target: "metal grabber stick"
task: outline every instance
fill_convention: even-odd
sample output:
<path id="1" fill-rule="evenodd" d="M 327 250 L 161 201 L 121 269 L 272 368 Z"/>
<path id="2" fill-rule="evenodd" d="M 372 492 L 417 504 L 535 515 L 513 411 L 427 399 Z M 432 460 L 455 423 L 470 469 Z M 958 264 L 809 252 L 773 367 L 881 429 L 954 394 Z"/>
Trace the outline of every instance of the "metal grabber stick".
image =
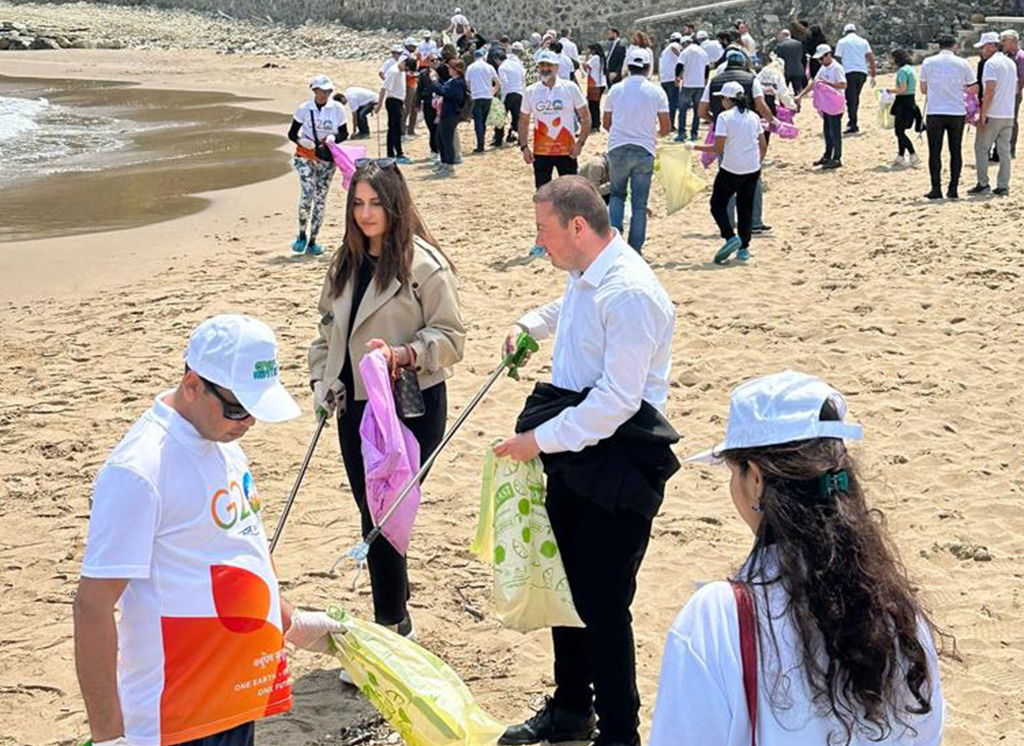
<path id="1" fill-rule="evenodd" d="M 410 492 L 420 481 L 475 408 L 482 400 L 492 386 L 508 367 L 509 377 L 518 378 L 518 368 L 522 365 L 529 354 L 539 349 L 537 342 L 529 335 L 523 332 L 519 336 L 514 350 L 505 355 L 500 364 L 490 375 L 482 387 L 469 403 L 445 435 L 438 446 L 423 463 L 420 469 L 403 488 L 392 505 L 361 543 L 340 555 L 331 567 L 332 574 L 344 558 L 352 558 L 359 566 L 366 561 L 371 543 L 380 536 L 383 528 Z"/>

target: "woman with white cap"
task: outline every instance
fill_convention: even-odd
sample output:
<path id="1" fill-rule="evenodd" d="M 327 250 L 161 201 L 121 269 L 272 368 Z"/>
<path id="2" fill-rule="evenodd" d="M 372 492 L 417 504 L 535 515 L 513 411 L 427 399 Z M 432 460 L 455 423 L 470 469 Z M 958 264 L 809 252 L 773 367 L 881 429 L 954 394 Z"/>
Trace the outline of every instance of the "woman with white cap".
<path id="1" fill-rule="evenodd" d="M 809 85 L 797 96 L 797 103 L 801 100 L 817 86 L 828 86 L 838 91 L 846 91 L 847 81 L 844 68 L 835 58 L 832 48 L 827 44 L 820 44 L 812 57 L 821 64 Z M 821 112 L 823 119 L 823 132 L 825 144 L 825 151 L 822 158 L 812 164 L 825 169 L 836 169 L 842 166 L 843 137 L 842 126 L 843 113 L 833 114 Z"/>
<path id="2" fill-rule="evenodd" d="M 327 75 L 319 75 L 309 83 L 314 97 L 301 104 L 295 112 L 287 138 L 297 144 L 292 163 L 300 178 L 301 193 L 298 209 L 298 235 L 291 247 L 293 253 L 319 255 L 324 252 L 316 241 L 322 223 L 326 199 L 336 166 L 327 144 L 329 137 L 338 144 L 348 138 L 347 116 L 343 105 L 330 97 L 335 86 Z"/>
<path id="3" fill-rule="evenodd" d="M 753 231 L 754 199 L 760 179 L 761 167 L 767 147 L 767 142 L 760 117 L 750 109 L 743 85 L 736 81 L 730 81 L 712 95 L 721 97 L 723 109 L 714 124 L 715 140 L 713 144 L 687 144 L 696 150 L 718 154 L 722 158 L 711 196 L 711 212 L 726 242 L 716 254 L 713 261 L 717 264 L 724 264 L 735 251 L 739 260 L 749 260 L 749 248 Z M 729 202 L 735 197 L 736 202 L 738 235 L 729 218 Z"/>
<path id="4" fill-rule="evenodd" d="M 733 390 L 724 444 L 689 460 L 727 465 L 731 475 L 729 489 L 734 507 L 756 536 L 752 549 L 731 582 L 710 582 L 699 589 L 675 620 L 666 643 L 649 745 L 716 744 L 723 746 L 819 746 L 823 744 L 876 744 L 938 746 L 942 740 L 945 710 L 938 671 L 935 638 L 939 634 L 920 603 L 877 510 L 868 506 L 855 463 L 843 440 L 861 438 L 861 426 L 844 422 L 848 404 L 840 393 L 818 378 L 792 370 L 752 380 Z"/>

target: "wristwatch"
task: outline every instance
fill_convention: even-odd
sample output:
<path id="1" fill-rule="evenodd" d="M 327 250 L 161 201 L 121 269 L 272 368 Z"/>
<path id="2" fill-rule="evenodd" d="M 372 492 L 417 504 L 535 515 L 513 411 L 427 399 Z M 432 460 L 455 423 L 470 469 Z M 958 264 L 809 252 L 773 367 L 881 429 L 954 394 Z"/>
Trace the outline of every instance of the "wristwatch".
<path id="1" fill-rule="evenodd" d="M 530 148 L 529 144 L 521 144 L 520 146 L 520 150 L 522 151 L 526 151 Z"/>

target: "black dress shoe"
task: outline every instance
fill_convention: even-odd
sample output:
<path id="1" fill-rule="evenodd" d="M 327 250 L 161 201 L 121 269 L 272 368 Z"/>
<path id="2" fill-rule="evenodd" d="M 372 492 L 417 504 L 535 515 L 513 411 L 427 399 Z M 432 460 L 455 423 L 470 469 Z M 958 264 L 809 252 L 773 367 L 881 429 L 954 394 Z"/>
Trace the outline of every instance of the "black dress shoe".
<path id="1" fill-rule="evenodd" d="M 822 167 L 829 170 L 837 169 L 842 167 L 842 161 L 839 159 L 834 159 L 825 163 Z"/>
<path id="2" fill-rule="evenodd" d="M 999 196 L 1008 196 L 1010 192 L 1008 187 L 998 187 L 992 191 L 993 194 Z"/>
<path id="3" fill-rule="evenodd" d="M 990 190 L 990 186 L 984 186 L 979 184 L 969 189 L 967 193 L 970 195 L 980 195 L 988 193 Z"/>
<path id="4" fill-rule="evenodd" d="M 831 159 L 824 157 L 822 157 L 816 161 L 811 165 L 816 166 L 822 166 L 830 161 Z"/>
<path id="5" fill-rule="evenodd" d="M 596 728 L 596 717 L 593 709 L 583 713 L 567 710 L 556 705 L 552 699 L 548 699 L 543 708 L 533 717 L 523 723 L 510 726 L 501 737 L 497 743 L 503 746 L 524 746 L 541 742 L 558 743 L 570 741 L 589 741 L 593 739 Z"/>
<path id="6" fill-rule="evenodd" d="M 941 199 L 943 196 L 941 191 L 937 190 L 933 190 L 928 193 L 924 195 L 926 199 L 934 200 Z"/>
<path id="7" fill-rule="evenodd" d="M 946 194 L 946 198 L 954 200 L 958 200 L 959 198 L 958 190 L 955 188 L 950 188 Z"/>

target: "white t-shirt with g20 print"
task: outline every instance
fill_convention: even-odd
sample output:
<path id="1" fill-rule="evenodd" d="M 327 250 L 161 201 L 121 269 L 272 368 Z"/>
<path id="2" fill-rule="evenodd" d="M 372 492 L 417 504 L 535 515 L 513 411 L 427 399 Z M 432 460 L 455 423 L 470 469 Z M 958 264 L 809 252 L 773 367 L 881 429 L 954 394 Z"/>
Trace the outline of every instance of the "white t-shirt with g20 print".
<path id="1" fill-rule="evenodd" d="M 83 577 L 129 581 L 119 603 L 117 683 L 127 740 L 134 746 L 158 746 L 194 740 L 290 709 L 290 681 L 284 649 L 279 591 L 260 517 L 259 495 L 241 447 L 234 443 L 215 443 L 202 438 L 192 425 L 166 403 L 168 391 L 144 413 L 115 448 L 97 476 L 82 572 Z"/>

